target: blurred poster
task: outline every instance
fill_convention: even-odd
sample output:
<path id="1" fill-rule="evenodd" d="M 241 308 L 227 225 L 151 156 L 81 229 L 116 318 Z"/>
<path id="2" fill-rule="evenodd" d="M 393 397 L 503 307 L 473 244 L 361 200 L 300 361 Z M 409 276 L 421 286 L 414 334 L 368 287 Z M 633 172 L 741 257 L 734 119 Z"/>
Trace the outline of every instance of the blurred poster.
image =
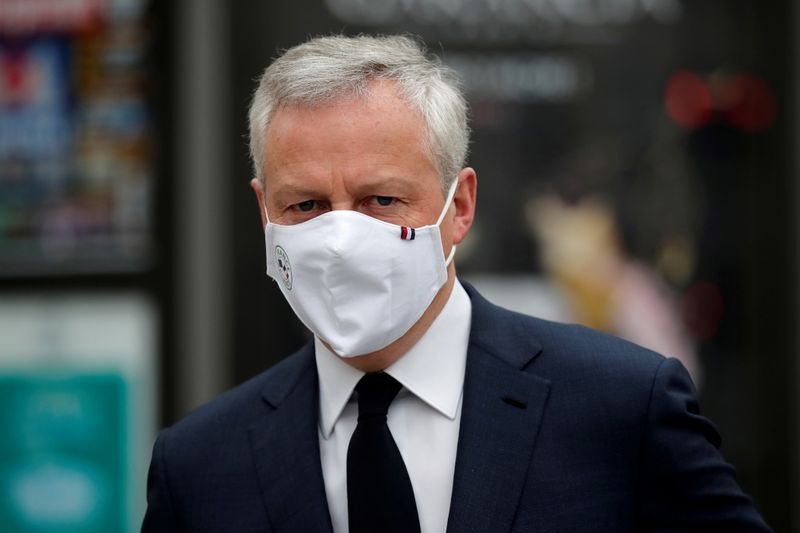
<path id="1" fill-rule="evenodd" d="M 145 475 L 155 428 L 154 412 L 156 319 L 152 302 L 138 295 L 102 296 L 46 296 L 4 297 L 0 304 L 0 420 L 0 531 L 31 533 L 137 531 L 143 515 Z"/>
<path id="2" fill-rule="evenodd" d="M 95 1 L 56 2 L 39 0 L 26 2 L 9 1 L 0 3 L 0 276 L 143 271 L 152 261 L 152 189 L 153 171 L 152 123 L 148 89 L 151 74 L 145 63 L 148 34 L 143 1 Z"/>
<path id="3" fill-rule="evenodd" d="M 124 493 L 127 484 L 125 468 L 125 383 L 120 375 L 48 375 L 44 372 L 0 376 L 0 402 L 5 407 L 0 416 L 0 476 L 4 497 L 0 503 L 0 530 L 21 532 L 74 530 L 74 524 L 81 524 L 81 531 L 123 531 L 125 527 Z"/>

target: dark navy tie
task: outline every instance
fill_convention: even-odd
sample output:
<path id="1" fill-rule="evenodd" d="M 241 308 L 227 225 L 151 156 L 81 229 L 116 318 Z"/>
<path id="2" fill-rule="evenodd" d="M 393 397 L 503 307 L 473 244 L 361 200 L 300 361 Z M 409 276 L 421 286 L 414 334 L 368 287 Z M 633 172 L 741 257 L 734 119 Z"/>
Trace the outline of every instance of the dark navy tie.
<path id="1" fill-rule="evenodd" d="M 386 373 L 366 373 L 357 385 L 359 408 L 358 424 L 350 440 L 347 457 L 347 484 L 349 527 L 350 533 L 416 533 L 420 531 L 419 520 L 410 479 L 401 455 L 387 425 L 387 411 L 402 385 Z"/>

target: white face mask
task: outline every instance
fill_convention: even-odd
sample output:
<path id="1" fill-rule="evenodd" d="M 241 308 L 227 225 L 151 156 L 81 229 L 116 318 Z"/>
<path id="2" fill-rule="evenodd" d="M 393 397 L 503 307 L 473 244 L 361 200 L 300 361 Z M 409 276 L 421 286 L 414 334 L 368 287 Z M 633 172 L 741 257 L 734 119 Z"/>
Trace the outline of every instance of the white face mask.
<path id="1" fill-rule="evenodd" d="M 294 225 L 278 225 L 267 220 L 265 231 L 267 274 L 277 281 L 283 294 L 301 321 L 339 356 L 352 357 L 380 350 L 404 335 L 420 318 L 447 279 L 447 269 L 455 251 L 455 245 L 445 261 L 439 227 L 452 201 L 457 185 L 457 178 L 451 187 L 443 209 L 436 224 L 414 229 L 389 223 L 355 211 L 345 210 L 330 211 L 304 222 Z"/>

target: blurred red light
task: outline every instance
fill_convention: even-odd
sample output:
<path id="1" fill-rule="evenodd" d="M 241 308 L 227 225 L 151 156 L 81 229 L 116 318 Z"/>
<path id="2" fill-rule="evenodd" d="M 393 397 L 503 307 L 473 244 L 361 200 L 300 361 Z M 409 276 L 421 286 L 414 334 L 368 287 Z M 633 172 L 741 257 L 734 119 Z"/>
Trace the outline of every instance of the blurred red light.
<path id="1" fill-rule="evenodd" d="M 701 126 L 707 122 L 711 115 L 712 102 L 710 92 L 703 80 L 691 72 L 683 70 L 672 75 L 667 84 L 665 96 L 665 104 L 667 112 L 674 122 L 683 127 L 691 129 Z"/>
<path id="2" fill-rule="evenodd" d="M 15 106 L 21 105 L 30 98 L 30 93 L 32 90 L 30 82 L 30 70 L 27 58 L 24 54 L 18 53 L 14 50 L 7 50 L 3 56 L 0 56 L 0 86 L 4 90 L 0 95 L 0 105 Z"/>
<path id="3" fill-rule="evenodd" d="M 746 131 L 753 132 L 764 130 L 774 122 L 776 114 L 776 105 L 773 93 L 766 83 L 760 77 L 750 74 L 741 74 L 732 78 L 726 85 L 724 107 L 726 108 L 729 121 L 738 128 Z"/>

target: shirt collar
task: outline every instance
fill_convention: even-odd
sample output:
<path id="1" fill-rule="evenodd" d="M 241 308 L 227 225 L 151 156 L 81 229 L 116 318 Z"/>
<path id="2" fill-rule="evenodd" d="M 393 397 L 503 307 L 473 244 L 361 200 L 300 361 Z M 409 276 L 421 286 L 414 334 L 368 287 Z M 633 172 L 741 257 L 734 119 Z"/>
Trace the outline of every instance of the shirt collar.
<path id="1" fill-rule="evenodd" d="M 471 317 L 471 300 L 457 278 L 450 296 L 444 307 L 423 336 L 410 350 L 385 370 L 409 391 L 437 411 L 451 420 L 455 418 L 463 387 Z M 331 351 L 315 336 L 315 355 L 319 379 L 320 417 L 320 428 L 324 439 L 329 438 L 356 385 L 365 373 L 352 367 Z"/>

